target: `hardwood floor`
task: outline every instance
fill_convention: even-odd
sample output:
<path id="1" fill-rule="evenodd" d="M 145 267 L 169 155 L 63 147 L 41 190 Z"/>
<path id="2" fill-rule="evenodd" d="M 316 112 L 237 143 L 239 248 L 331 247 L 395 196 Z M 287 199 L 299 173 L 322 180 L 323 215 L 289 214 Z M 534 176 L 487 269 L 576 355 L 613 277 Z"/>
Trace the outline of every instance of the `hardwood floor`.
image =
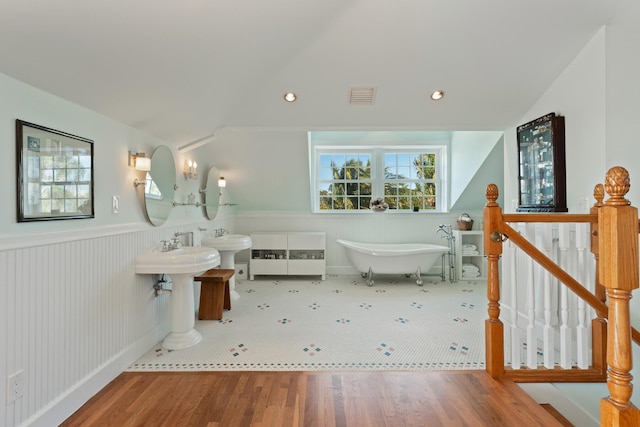
<path id="1" fill-rule="evenodd" d="M 515 384 L 508 380 L 494 380 L 484 371 L 383 372 L 150 372 L 125 372 L 116 378 L 60 426 L 186 426 L 229 427 L 240 426 L 358 426 L 447 426 L 558 426 L 562 425 Z"/>

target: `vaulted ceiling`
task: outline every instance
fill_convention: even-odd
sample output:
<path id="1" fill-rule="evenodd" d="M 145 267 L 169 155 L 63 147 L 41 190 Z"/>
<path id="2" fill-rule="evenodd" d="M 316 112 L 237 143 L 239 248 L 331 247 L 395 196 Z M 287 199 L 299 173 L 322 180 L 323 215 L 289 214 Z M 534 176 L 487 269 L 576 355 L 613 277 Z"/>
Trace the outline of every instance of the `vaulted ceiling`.
<path id="1" fill-rule="evenodd" d="M 254 0 L 108 0 L 3 0 L 0 4 L 0 72 L 170 142 L 181 146 L 227 128 L 353 129 L 498 130 L 513 126 L 612 15 L 612 1 L 592 0 Z M 349 105 L 348 94 L 351 87 L 376 87 L 373 105 Z M 447 93 L 440 102 L 429 101 L 429 94 L 438 88 Z M 283 101 L 285 91 L 297 92 L 299 100 L 290 104 Z"/>

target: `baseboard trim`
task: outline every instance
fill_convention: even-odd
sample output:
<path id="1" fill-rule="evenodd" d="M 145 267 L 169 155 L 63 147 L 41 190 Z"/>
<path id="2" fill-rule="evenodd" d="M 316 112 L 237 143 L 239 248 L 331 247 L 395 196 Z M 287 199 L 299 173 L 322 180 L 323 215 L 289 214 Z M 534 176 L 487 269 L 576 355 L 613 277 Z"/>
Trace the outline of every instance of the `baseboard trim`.
<path id="1" fill-rule="evenodd" d="M 552 384 L 548 383 L 519 383 L 518 385 L 528 394 L 539 403 L 549 403 L 560 413 L 573 424 L 577 426 L 592 427 L 598 427 L 600 424 L 599 420 L 595 419 L 569 398 L 565 394 Z"/>
<path id="2" fill-rule="evenodd" d="M 168 321 L 159 325 L 136 342 L 106 362 L 64 393 L 44 407 L 26 421 L 23 425 L 37 427 L 48 427 L 62 423 L 93 396 L 124 371 L 134 362 L 143 355 L 168 333 L 170 325 Z"/>

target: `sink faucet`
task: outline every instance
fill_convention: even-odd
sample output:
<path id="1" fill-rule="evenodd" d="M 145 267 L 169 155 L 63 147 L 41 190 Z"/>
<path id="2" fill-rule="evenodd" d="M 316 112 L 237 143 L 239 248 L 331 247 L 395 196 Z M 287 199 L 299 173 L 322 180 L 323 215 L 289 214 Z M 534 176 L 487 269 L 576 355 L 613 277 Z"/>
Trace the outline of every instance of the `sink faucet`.
<path id="1" fill-rule="evenodd" d="M 219 237 L 224 236 L 224 235 L 229 233 L 228 230 L 227 230 L 223 228 L 219 228 L 215 230 L 214 229 L 215 235 L 215 237 Z"/>
<path id="2" fill-rule="evenodd" d="M 177 249 L 179 246 L 179 239 L 173 237 L 170 241 L 166 240 L 161 240 L 161 244 L 162 244 L 161 248 L 161 252 L 166 252 Z"/>

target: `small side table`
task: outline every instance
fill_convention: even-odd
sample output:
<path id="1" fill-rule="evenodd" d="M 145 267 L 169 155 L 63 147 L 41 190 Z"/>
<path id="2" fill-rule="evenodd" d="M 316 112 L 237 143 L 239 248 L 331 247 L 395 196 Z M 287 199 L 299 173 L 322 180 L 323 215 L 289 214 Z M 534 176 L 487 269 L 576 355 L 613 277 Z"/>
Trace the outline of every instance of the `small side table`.
<path id="1" fill-rule="evenodd" d="M 201 282 L 200 302 L 199 306 L 198 315 L 198 320 L 221 320 L 223 316 L 223 309 L 231 310 L 229 281 L 235 272 L 233 269 L 211 269 L 192 280 Z"/>

